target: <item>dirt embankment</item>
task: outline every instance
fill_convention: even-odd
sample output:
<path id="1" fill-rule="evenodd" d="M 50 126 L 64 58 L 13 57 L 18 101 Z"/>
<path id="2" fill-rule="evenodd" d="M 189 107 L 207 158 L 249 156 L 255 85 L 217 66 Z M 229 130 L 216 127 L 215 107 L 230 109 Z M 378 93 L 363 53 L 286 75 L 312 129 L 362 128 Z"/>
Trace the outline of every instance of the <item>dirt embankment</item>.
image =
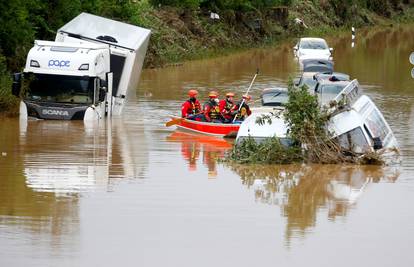
<path id="1" fill-rule="evenodd" d="M 216 11 L 220 19 L 212 19 L 210 10 L 192 10 L 167 7 L 153 8 L 146 13 L 148 25 L 153 32 L 146 60 L 145 66 L 151 68 L 173 64 L 188 60 L 223 54 L 231 51 L 272 44 L 286 38 L 310 34 L 322 34 L 334 31 L 339 28 L 354 26 L 357 27 L 382 24 L 388 24 L 401 21 L 410 21 L 414 19 L 413 1 L 409 0 L 404 4 L 379 6 L 377 12 L 354 5 L 349 5 L 343 1 L 321 0 L 319 4 L 314 4 L 314 1 L 301 1 L 289 7 L 277 7 L 268 9 L 264 11 L 255 11 L 245 12 L 229 10 L 225 11 Z"/>

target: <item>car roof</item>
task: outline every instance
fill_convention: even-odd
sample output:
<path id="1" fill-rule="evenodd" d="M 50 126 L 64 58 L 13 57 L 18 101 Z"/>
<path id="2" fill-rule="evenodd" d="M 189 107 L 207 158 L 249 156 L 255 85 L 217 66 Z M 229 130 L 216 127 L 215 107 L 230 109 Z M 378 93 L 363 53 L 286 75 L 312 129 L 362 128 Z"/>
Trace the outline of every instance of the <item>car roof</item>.
<path id="1" fill-rule="evenodd" d="M 333 72 L 333 62 L 329 60 L 319 59 L 304 59 L 306 60 L 302 60 L 303 70 L 303 72 Z"/>
<path id="2" fill-rule="evenodd" d="M 331 84 L 340 85 L 344 85 L 344 86 L 348 85 L 351 81 L 347 80 L 347 81 L 340 80 L 342 81 L 332 81 L 328 79 L 322 79 L 318 81 L 318 86 L 327 85 L 333 85 Z"/>
<path id="3" fill-rule="evenodd" d="M 300 41 L 321 41 L 326 42 L 325 39 L 321 38 L 311 37 L 303 37 L 305 38 L 300 38 Z"/>
<path id="4" fill-rule="evenodd" d="M 331 60 L 322 59 L 316 58 L 307 58 L 309 59 L 305 59 L 301 60 L 301 62 L 304 68 L 307 66 L 305 65 L 312 64 L 326 65 L 333 66 L 334 64 L 335 63 Z"/>
<path id="5" fill-rule="evenodd" d="M 283 87 L 275 87 L 271 88 L 267 88 L 263 89 L 262 93 L 261 94 L 262 96 L 266 94 L 272 93 L 283 92 L 288 92 L 288 89 Z"/>
<path id="6" fill-rule="evenodd" d="M 304 78 L 313 78 L 315 74 L 316 75 L 320 72 L 303 72 L 301 76 L 299 77 Z"/>
<path id="7" fill-rule="evenodd" d="M 336 72 L 324 73 L 325 72 L 321 72 L 314 74 L 314 78 L 319 81 L 322 80 L 329 80 L 333 77 L 335 77 L 340 81 L 348 81 L 350 80 L 350 76 L 348 74 Z"/>

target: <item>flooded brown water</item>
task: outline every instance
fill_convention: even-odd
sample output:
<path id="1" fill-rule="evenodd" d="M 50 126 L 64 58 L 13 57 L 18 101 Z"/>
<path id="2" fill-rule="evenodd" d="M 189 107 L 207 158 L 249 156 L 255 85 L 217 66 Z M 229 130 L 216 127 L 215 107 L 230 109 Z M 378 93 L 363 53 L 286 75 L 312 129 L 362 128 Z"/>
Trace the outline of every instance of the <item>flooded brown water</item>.
<path id="1" fill-rule="evenodd" d="M 221 58 L 185 63 L 184 66 L 144 71 L 136 97 L 131 99 L 122 118 L 114 118 L 110 124 L 103 120 L 97 127 L 86 128 L 82 122 L 30 121 L 27 126 L 19 124 L 19 119 L 0 119 L 0 266 L 271 266 L 413 266 L 414 210 L 411 206 L 414 200 L 414 81 L 410 76 L 411 66 L 407 58 L 414 49 L 414 26 L 396 27 L 357 32 L 356 48 L 351 48 L 350 34 L 327 39 L 334 49 L 335 68 L 358 79 L 369 96 L 377 103 L 397 136 L 403 156 L 402 165 L 383 167 L 374 166 L 304 165 L 270 166 L 224 165 L 216 162 L 231 145 L 225 141 L 182 133 L 163 126 L 169 114 L 177 114 L 189 88 L 197 88 L 202 98 L 212 87 L 222 93 L 233 89 L 240 97 L 258 66 L 261 72 L 252 92 L 255 100 L 264 87 L 284 84 L 297 68 L 291 52 L 292 42 L 273 48 L 256 50 Z"/>

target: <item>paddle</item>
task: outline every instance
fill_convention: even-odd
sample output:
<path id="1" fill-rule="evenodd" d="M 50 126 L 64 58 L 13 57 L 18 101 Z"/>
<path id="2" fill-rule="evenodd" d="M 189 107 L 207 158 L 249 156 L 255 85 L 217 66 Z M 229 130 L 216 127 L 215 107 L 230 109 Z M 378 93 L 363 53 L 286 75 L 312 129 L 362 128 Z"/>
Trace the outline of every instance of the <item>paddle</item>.
<path id="1" fill-rule="evenodd" d="M 178 124 L 183 120 L 186 118 L 174 118 L 176 119 L 172 119 L 172 120 L 167 122 L 165 125 L 167 127 L 168 127 Z"/>
<path id="2" fill-rule="evenodd" d="M 186 120 L 184 119 L 189 119 L 187 118 L 176 118 L 174 119 L 173 119 L 165 124 L 166 127 L 168 127 L 181 123 L 181 121 Z M 197 113 L 192 116 L 195 116 L 203 113 L 201 112 L 199 113 Z"/>
<path id="3" fill-rule="evenodd" d="M 248 95 L 249 92 L 259 72 L 259 69 L 257 69 L 256 73 L 253 78 L 250 84 L 250 85 L 247 90 L 245 95 Z M 232 123 L 234 123 L 237 117 L 237 115 L 240 111 L 245 101 L 245 100 L 243 97 L 241 104 L 239 106 L 238 111 L 235 117 L 234 118 Z"/>

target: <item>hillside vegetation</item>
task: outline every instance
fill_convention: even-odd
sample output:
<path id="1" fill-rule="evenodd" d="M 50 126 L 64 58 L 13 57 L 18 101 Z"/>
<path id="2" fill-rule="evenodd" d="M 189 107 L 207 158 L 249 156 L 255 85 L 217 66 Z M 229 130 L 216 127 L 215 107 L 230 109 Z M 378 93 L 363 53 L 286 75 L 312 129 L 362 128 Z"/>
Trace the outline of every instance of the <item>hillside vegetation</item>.
<path id="1" fill-rule="evenodd" d="M 92 0 L 88 1 L 74 0 L 46 1 L 36 0 L 0 1 L 0 84 L 0 111 L 9 110 L 16 110 L 16 101 L 10 94 L 10 73 L 21 70 L 24 65 L 25 58 L 35 39 L 53 40 L 57 29 L 81 12 L 87 12 L 152 29 L 152 35 L 145 64 L 146 67 L 158 67 L 171 63 L 225 53 L 230 50 L 241 49 L 274 43 L 287 37 L 313 33 L 321 33 L 351 25 L 357 26 L 372 25 L 394 21 L 413 21 L 413 10 L 414 0 L 234 0 Z M 211 19 L 211 12 L 218 14 L 219 19 Z M 305 24 L 296 23 L 295 18 L 301 19 Z"/>

